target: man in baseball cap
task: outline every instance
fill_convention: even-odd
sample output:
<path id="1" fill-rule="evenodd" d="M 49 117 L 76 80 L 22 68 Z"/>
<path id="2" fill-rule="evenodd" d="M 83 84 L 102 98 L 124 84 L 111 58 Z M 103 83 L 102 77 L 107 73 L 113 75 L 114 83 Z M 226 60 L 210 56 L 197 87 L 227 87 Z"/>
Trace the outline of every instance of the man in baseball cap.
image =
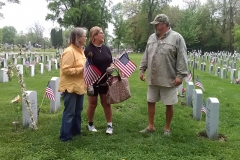
<path id="1" fill-rule="evenodd" d="M 178 102 L 177 91 L 177 87 L 182 84 L 183 79 L 187 76 L 188 72 L 187 61 L 187 52 L 185 42 L 182 36 L 178 33 L 174 31 L 170 28 L 169 18 L 164 14 L 158 14 L 155 19 L 150 23 L 154 25 L 155 31 L 149 38 L 147 44 L 146 49 L 141 61 L 140 68 L 140 79 L 145 82 L 145 71 L 148 70 L 148 89 L 147 93 L 148 111 L 148 126 L 144 130 L 140 131 L 144 133 L 149 132 L 155 132 L 154 122 L 155 108 L 157 102 L 160 101 L 166 106 L 166 121 L 165 126 L 163 131 L 164 135 L 170 135 L 170 126 L 174 110 L 172 106 Z"/>
<path id="2" fill-rule="evenodd" d="M 164 14 L 159 14 L 155 17 L 154 21 L 153 21 L 150 23 L 155 25 L 156 24 L 162 23 L 160 22 L 164 23 L 168 23 L 169 25 L 169 20 L 167 16 Z"/>

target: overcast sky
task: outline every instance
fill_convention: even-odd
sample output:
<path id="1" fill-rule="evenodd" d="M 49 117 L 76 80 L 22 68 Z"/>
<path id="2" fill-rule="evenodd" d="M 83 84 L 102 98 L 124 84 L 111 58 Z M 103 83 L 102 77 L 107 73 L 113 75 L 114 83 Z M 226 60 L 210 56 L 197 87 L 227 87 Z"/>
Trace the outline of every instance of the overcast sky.
<path id="1" fill-rule="evenodd" d="M 49 11 L 47 8 L 47 4 L 46 0 L 21 0 L 21 4 L 11 4 L 7 3 L 0 11 L 0 12 L 4 14 L 4 19 L 0 19 L 0 28 L 4 27 L 5 26 L 13 26 L 17 29 L 18 33 L 23 30 L 23 33 L 27 33 L 28 28 L 32 26 L 35 22 L 39 22 L 45 29 L 44 34 L 44 36 L 48 37 L 50 36 L 50 32 L 53 27 L 57 27 L 59 25 L 55 22 L 54 24 L 52 21 L 45 21 L 45 17 Z M 183 5 L 182 0 L 172 0 L 172 5 L 180 5 L 180 7 Z M 113 0 L 114 5 L 115 4 L 119 2 L 121 2 L 124 0 Z M 110 24 L 109 29 L 110 35 L 112 32 L 112 27 Z M 206 0 L 201 0 L 204 1 Z"/>

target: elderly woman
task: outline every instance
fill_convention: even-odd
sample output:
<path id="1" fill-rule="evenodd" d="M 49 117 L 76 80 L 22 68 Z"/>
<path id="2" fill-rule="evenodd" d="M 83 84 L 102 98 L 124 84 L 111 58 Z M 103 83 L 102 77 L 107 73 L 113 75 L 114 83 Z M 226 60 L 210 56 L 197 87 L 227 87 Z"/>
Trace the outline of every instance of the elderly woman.
<path id="1" fill-rule="evenodd" d="M 70 36 L 69 43 L 69 47 L 63 52 L 61 60 L 60 75 L 59 92 L 63 92 L 64 104 L 65 107 L 63 113 L 62 120 L 62 124 L 60 134 L 60 140 L 65 141 L 72 140 L 73 136 L 81 134 L 81 113 L 83 109 L 84 95 L 86 92 L 86 86 L 83 75 L 83 72 L 86 61 L 86 57 L 85 57 L 83 48 L 86 42 L 86 35 L 87 31 L 86 29 L 77 27 L 72 30 Z"/>
<path id="2" fill-rule="evenodd" d="M 107 46 L 103 44 L 104 40 L 104 34 L 101 28 L 97 26 L 96 26 L 90 29 L 90 35 L 89 46 L 86 47 L 85 52 L 85 56 L 87 57 L 88 61 L 92 63 L 102 74 L 102 76 L 98 81 L 93 84 L 93 95 L 88 95 L 88 106 L 87 110 L 88 122 L 87 128 L 88 130 L 93 132 L 97 132 L 97 130 L 94 125 L 93 122 L 94 115 L 96 107 L 97 107 L 98 95 L 100 96 L 101 104 L 103 107 L 105 115 L 107 121 L 107 125 L 106 134 L 113 134 L 112 119 L 112 110 L 111 105 L 106 103 L 106 94 L 108 90 L 108 87 L 106 83 L 108 77 L 107 76 L 106 71 L 108 68 L 108 73 L 112 74 L 111 73 L 113 68 L 111 67 L 112 65 L 113 60 L 112 59 L 112 55 L 110 50 Z"/>

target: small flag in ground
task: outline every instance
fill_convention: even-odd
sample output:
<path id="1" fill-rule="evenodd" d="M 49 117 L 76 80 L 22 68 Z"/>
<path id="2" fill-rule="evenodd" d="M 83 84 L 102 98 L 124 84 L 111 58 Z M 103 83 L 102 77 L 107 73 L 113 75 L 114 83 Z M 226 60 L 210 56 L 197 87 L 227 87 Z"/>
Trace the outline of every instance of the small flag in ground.
<path id="1" fill-rule="evenodd" d="M 87 60 L 86 64 L 84 68 L 84 77 L 85 83 L 86 83 L 88 87 L 92 85 L 100 78 L 102 73 L 92 64 L 90 64 L 88 60 Z"/>
<path id="2" fill-rule="evenodd" d="M 206 108 L 203 106 L 202 105 L 201 111 L 205 113 L 206 115 Z"/>
<path id="3" fill-rule="evenodd" d="M 127 54 L 128 53 L 124 53 L 119 59 L 116 59 L 116 62 L 114 64 L 126 77 L 130 77 L 130 75 L 134 72 L 137 67 L 129 58 Z"/>
<path id="4" fill-rule="evenodd" d="M 191 82 L 192 80 L 191 70 L 189 70 L 188 73 L 187 77 L 185 79 L 186 82 Z"/>
<path id="5" fill-rule="evenodd" d="M 46 97 L 47 98 L 51 100 L 55 101 L 55 97 L 53 91 L 52 87 L 51 89 L 50 80 L 47 85 L 45 93 Z"/>
<path id="6" fill-rule="evenodd" d="M 214 59 L 212 58 L 210 62 L 210 65 L 213 65 L 214 63 Z"/>
<path id="7" fill-rule="evenodd" d="M 199 87 L 203 90 L 205 90 L 201 82 L 200 83 L 200 78 L 199 80 L 198 75 L 196 79 L 195 85 Z"/>

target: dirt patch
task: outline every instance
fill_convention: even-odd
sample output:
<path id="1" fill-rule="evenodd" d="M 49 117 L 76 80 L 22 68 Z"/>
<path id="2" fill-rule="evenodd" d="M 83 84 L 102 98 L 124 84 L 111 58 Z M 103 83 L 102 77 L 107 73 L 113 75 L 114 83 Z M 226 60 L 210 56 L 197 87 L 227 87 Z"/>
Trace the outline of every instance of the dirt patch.
<path id="1" fill-rule="evenodd" d="M 227 137 L 226 136 L 222 134 L 218 134 L 218 139 L 217 140 L 221 142 L 226 142 L 227 141 Z M 206 131 L 205 130 L 203 131 L 198 133 L 198 137 L 203 138 L 208 138 Z"/>

